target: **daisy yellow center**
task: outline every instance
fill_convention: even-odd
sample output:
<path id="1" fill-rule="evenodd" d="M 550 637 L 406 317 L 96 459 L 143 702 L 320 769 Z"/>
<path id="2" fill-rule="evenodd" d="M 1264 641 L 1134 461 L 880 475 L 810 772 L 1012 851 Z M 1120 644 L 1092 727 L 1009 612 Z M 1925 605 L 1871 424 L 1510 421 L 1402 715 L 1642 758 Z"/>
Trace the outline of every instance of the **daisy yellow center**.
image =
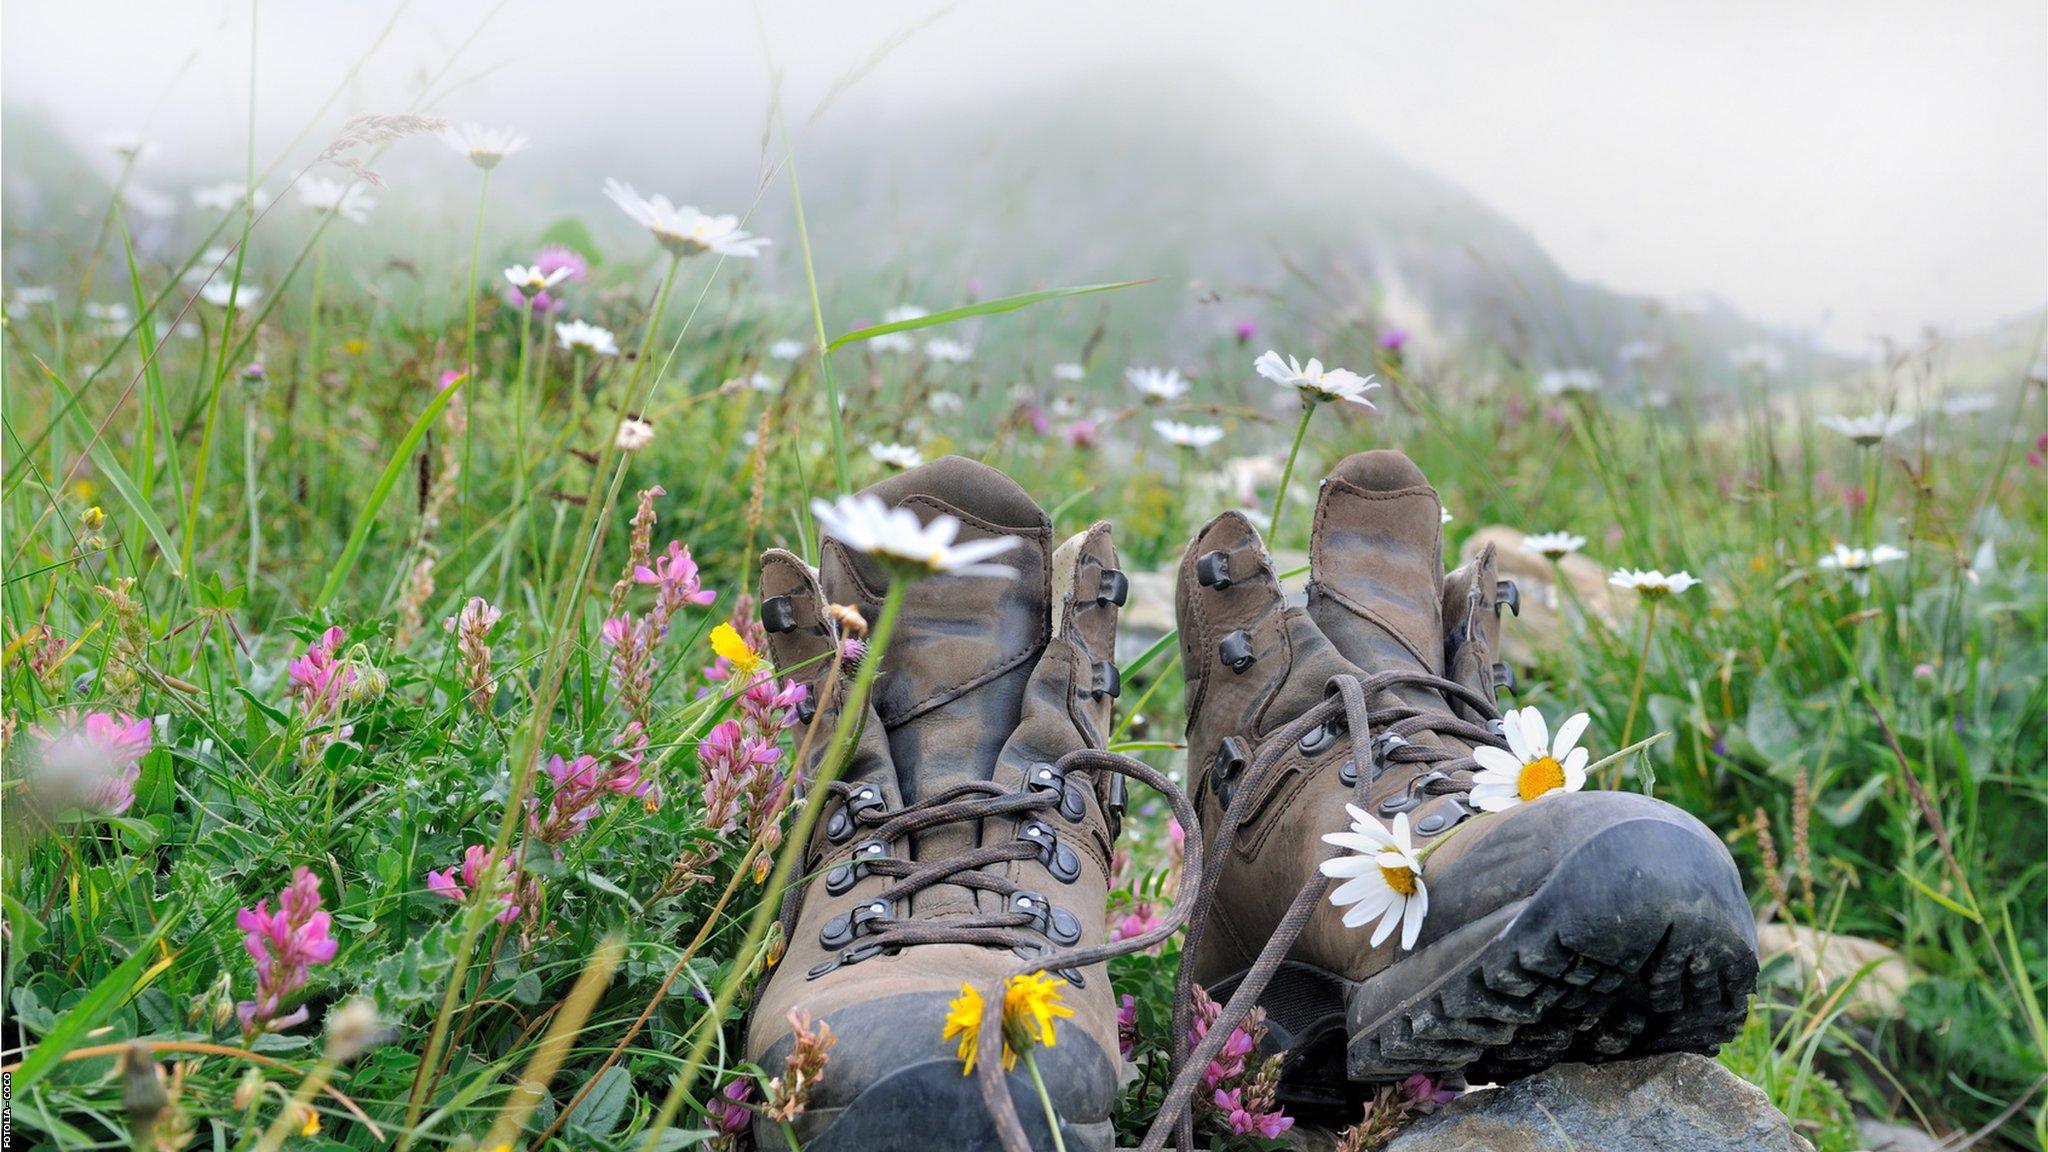
<path id="1" fill-rule="evenodd" d="M 1564 787 L 1565 777 L 1562 765 L 1552 756 L 1547 755 L 1523 765 L 1516 782 L 1521 800 L 1531 801 L 1546 793 Z"/>
<path id="2" fill-rule="evenodd" d="M 1404 897 L 1411 896 L 1415 893 L 1417 877 L 1413 870 L 1405 865 L 1396 867 L 1381 865 L 1380 869 L 1384 880 L 1390 889 Z"/>

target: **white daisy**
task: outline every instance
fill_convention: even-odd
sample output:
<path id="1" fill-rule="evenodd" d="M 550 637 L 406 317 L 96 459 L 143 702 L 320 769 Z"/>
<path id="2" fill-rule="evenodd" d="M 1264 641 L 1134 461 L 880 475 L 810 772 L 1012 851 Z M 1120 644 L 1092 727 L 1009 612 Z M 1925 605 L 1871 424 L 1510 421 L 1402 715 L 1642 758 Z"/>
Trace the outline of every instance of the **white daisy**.
<path id="1" fill-rule="evenodd" d="M 807 346 L 801 341 L 790 339 L 780 339 L 775 341 L 770 345 L 768 353 L 771 358 L 784 361 L 794 361 L 803 356 Z"/>
<path id="2" fill-rule="evenodd" d="M 1161 419 L 1154 421 L 1153 428 L 1168 442 L 1181 448 L 1198 449 L 1213 445 L 1222 439 L 1224 431 L 1221 427 L 1206 425 L 1192 425 Z"/>
<path id="3" fill-rule="evenodd" d="M 966 363 L 972 359 L 973 351 L 971 346 L 963 342 L 942 338 L 935 338 L 926 342 L 925 353 L 929 360 L 939 363 L 951 364 Z"/>
<path id="4" fill-rule="evenodd" d="M 1887 544 L 1881 544 L 1869 549 L 1836 544 L 1833 548 L 1831 554 L 1820 557 L 1816 565 L 1822 569 L 1839 570 L 1851 573 L 1867 572 L 1879 564 L 1890 563 L 1905 559 L 1909 555 L 1906 551 Z"/>
<path id="5" fill-rule="evenodd" d="M 13 291 L 13 302 L 18 307 L 32 307 L 52 304 L 56 298 L 56 290 L 53 286 L 41 285 L 21 285 Z"/>
<path id="6" fill-rule="evenodd" d="M 779 392 L 782 386 L 778 379 L 764 372 L 756 371 L 745 377 L 737 378 L 727 383 L 729 388 L 742 388 L 764 394 L 771 394 Z"/>
<path id="7" fill-rule="evenodd" d="M 652 443 L 654 436 L 654 429 L 650 422 L 637 417 L 629 416 L 621 421 L 615 437 L 615 445 L 619 450 L 630 453 L 639 451 Z"/>
<path id="8" fill-rule="evenodd" d="M 607 179 L 605 194 L 636 222 L 649 229 L 664 249 L 675 255 L 687 256 L 709 251 L 736 258 L 755 258 L 772 242 L 739 229 L 738 217 L 731 215 L 711 216 L 689 205 L 676 206 L 664 196 L 643 197 L 629 185 L 615 179 Z"/>
<path id="9" fill-rule="evenodd" d="M 242 283 L 238 290 L 230 281 L 217 279 L 205 284 L 200 291 L 201 298 L 210 305 L 225 308 L 232 304 L 239 309 L 247 310 L 261 294 L 260 288 L 248 283 Z"/>
<path id="10" fill-rule="evenodd" d="M 954 516 L 941 514 L 924 524 L 910 508 L 891 508 L 870 492 L 841 497 L 835 502 L 814 498 L 811 508 L 823 533 L 891 568 L 895 573 L 913 578 L 941 574 L 1011 578 L 1016 569 L 986 561 L 1018 544 L 1018 538 L 1007 535 L 955 544 L 962 525 Z"/>
<path id="11" fill-rule="evenodd" d="M 954 392 L 943 390 L 933 391 L 926 402 L 933 413 L 944 415 L 961 413 L 965 407 L 965 400 Z"/>
<path id="12" fill-rule="evenodd" d="M 868 446 L 869 455 L 875 460 L 895 470 L 901 470 L 916 467 L 924 462 L 922 454 L 915 446 L 891 443 L 875 443 Z"/>
<path id="13" fill-rule="evenodd" d="M 1547 532 L 1526 536 L 1521 544 L 1524 549 L 1552 560 L 1558 560 L 1580 550 L 1587 542 L 1585 537 L 1565 532 Z"/>
<path id="14" fill-rule="evenodd" d="M 1472 755 L 1481 768 L 1474 776 L 1470 800 L 1483 812 L 1498 812 L 1560 790 L 1576 792 L 1586 785 L 1589 753 L 1576 744 L 1591 721 L 1587 712 L 1576 713 L 1561 724 L 1552 743 L 1544 718 L 1535 707 L 1508 710 L 1502 718 L 1503 734 L 1509 746 L 1506 750 L 1486 745 L 1475 748 Z"/>
<path id="15" fill-rule="evenodd" d="M 614 334 L 608 329 L 579 320 L 558 324 L 555 330 L 557 341 L 563 349 L 570 351 L 586 351 L 603 356 L 616 356 L 619 350 Z"/>
<path id="16" fill-rule="evenodd" d="M 1440 506 L 1440 525 L 1448 525 L 1454 518 L 1453 514 L 1446 508 Z"/>
<path id="17" fill-rule="evenodd" d="M 131 320 L 131 314 L 127 305 L 119 303 L 105 304 L 89 301 L 85 306 L 85 313 L 88 319 L 103 321 L 112 324 L 126 324 Z"/>
<path id="18" fill-rule="evenodd" d="M 1054 380 L 1069 383 L 1081 381 L 1085 376 L 1085 368 L 1082 364 L 1074 362 L 1064 362 L 1053 365 L 1051 375 Z"/>
<path id="19" fill-rule="evenodd" d="M 1537 389 L 1542 395 L 1590 394 L 1597 393 L 1602 387 L 1601 377 L 1590 369 L 1576 368 L 1572 369 L 1554 369 L 1544 372 L 1537 381 Z"/>
<path id="20" fill-rule="evenodd" d="M 377 205 L 366 184 L 350 183 L 318 176 L 308 175 L 301 178 L 295 186 L 302 204 L 317 211 L 336 214 L 356 223 L 366 223 L 368 212 Z"/>
<path id="21" fill-rule="evenodd" d="M 1911 416 L 1899 413 L 1872 413 L 1864 416 L 1850 417 L 1830 415 L 1820 417 L 1818 423 L 1848 438 L 1860 446 L 1873 446 L 1909 428 L 1915 422 Z"/>
<path id="22" fill-rule="evenodd" d="M 1191 384 L 1175 369 L 1162 369 L 1154 367 L 1132 367 L 1125 371 L 1125 380 L 1142 394 L 1148 402 L 1170 402 L 1180 398 L 1188 393 Z"/>
<path id="23" fill-rule="evenodd" d="M 192 189 L 192 198 L 195 208 L 207 211 L 227 211 L 238 207 L 243 203 L 247 189 L 243 182 L 230 181 Z M 255 191 L 254 202 L 259 210 L 268 204 L 270 196 L 259 186 Z"/>
<path id="24" fill-rule="evenodd" d="M 1375 948 L 1390 936 L 1397 925 L 1401 928 L 1400 948 L 1413 949 L 1428 908 L 1428 892 L 1422 876 L 1422 863 L 1412 842 L 1407 813 L 1396 814 L 1390 830 L 1358 807 L 1345 805 L 1353 822 L 1349 831 L 1323 835 L 1323 841 L 1352 851 L 1321 863 L 1322 875 L 1344 881 L 1330 892 L 1330 901 L 1345 910 L 1342 921 L 1346 927 L 1360 927 L 1376 919 L 1380 920 L 1369 943 Z"/>
<path id="25" fill-rule="evenodd" d="M 1371 376 L 1362 377 L 1345 369 L 1333 368 L 1326 370 L 1318 359 L 1312 357 L 1305 366 L 1291 357 L 1283 358 L 1275 351 L 1269 350 L 1255 360 L 1254 366 L 1259 375 L 1282 386 L 1294 389 L 1309 403 L 1336 400 L 1350 401 L 1368 408 L 1375 407 L 1365 394 L 1381 386 Z"/>
<path id="26" fill-rule="evenodd" d="M 1682 593 L 1702 582 L 1683 570 L 1668 575 L 1657 569 L 1645 570 L 1619 569 L 1610 576 L 1609 585 L 1621 588 L 1634 589 L 1641 597 L 1653 599 Z"/>
<path id="27" fill-rule="evenodd" d="M 515 264 L 503 270 L 504 278 L 529 300 L 560 283 L 572 273 L 573 269 L 567 266 L 559 267 L 551 272 L 543 272 L 539 267 Z"/>
<path id="28" fill-rule="evenodd" d="M 510 129 L 492 129 L 473 122 L 445 128 L 438 135 L 456 153 L 466 156 L 477 167 L 487 171 L 496 167 L 504 158 L 525 149 L 528 143 L 527 139 Z"/>

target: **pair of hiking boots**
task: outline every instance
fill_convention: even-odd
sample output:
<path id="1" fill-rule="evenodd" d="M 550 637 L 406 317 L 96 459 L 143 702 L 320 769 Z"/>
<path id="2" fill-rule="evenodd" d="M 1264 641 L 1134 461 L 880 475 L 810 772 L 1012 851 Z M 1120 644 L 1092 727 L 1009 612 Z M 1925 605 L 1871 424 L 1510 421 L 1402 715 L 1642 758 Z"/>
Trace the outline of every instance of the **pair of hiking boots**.
<path id="1" fill-rule="evenodd" d="M 990 467 L 953 456 L 893 476 L 867 490 L 890 506 L 960 521 L 960 540 L 1019 540 L 996 558 L 1015 578 L 935 577 L 910 587 L 846 769 L 833 783 L 782 916 L 787 950 L 757 992 L 745 1057 L 773 1073 L 795 1044 L 791 1016 L 829 1023 L 837 1045 L 796 1131 L 813 1152 L 1054 1146 L 1047 1119 L 1023 1068 L 966 1076 L 944 1025 L 964 983 L 996 998 L 1007 974 L 1040 967 L 1067 981 L 1056 1044 L 1033 1053 L 1068 1150 L 1109 1150 L 1121 1074 L 1115 1001 L 1103 961 L 1186 924 L 1175 1033 L 1187 1037 L 1193 983 L 1226 1007 L 1196 1052 L 1177 1051 L 1180 1073 L 1147 1146 L 1190 1135 L 1190 1101 L 1202 1069 L 1253 1005 L 1265 1008 L 1268 1049 L 1285 1052 L 1279 1100 L 1291 1113 L 1349 1123 L 1371 1086 L 1424 1071 L 1503 1080 L 1559 1063 L 1714 1049 L 1740 1027 L 1757 969 L 1752 915 L 1730 854 L 1700 822 L 1666 803 L 1628 792 L 1563 791 L 1478 817 L 1475 749 L 1509 747 L 1495 703 L 1501 611 L 1519 606 L 1488 554 L 1445 574 L 1439 497 L 1405 455 L 1376 450 L 1346 458 L 1323 483 L 1314 516 L 1307 607 L 1289 607 L 1258 531 L 1234 511 L 1200 529 L 1180 566 L 1177 600 L 1192 801 L 1172 798 L 1189 829 L 1183 887 L 1170 923 L 1137 939 L 1108 944 L 1105 904 L 1128 778 L 1166 783 L 1144 766 L 1105 751 L 1119 681 L 1114 649 L 1117 612 L 1129 590 L 1104 523 L 1059 544 L 1048 516 L 1024 489 Z M 826 754 L 846 691 L 833 604 L 876 617 L 890 579 L 876 563 L 828 537 L 817 572 L 780 549 L 762 558 L 761 610 L 776 665 L 809 685 L 807 778 Z M 1425 892 L 1389 895 L 1339 864 L 1325 835 L 1345 835 L 1363 815 L 1428 852 Z M 759 1146 L 778 1146 L 782 1132 L 760 1121 Z"/>

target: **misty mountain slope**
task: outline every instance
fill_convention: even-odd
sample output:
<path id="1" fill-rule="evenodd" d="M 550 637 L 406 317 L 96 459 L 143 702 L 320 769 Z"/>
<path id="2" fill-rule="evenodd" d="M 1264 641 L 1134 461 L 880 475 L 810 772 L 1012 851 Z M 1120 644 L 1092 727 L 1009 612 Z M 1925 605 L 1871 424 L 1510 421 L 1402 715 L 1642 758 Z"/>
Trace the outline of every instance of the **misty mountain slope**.
<path id="1" fill-rule="evenodd" d="M 1226 329 L 1240 319 L 1308 326 L 1324 337 L 1385 307 L 1387 321 L 1412 328 L 1417 311 L 1441 334 L 1494 343 L 1539 366 L 1589 364 L 1612 374 L 1620 346 L 1680 327 L 1654 302 L 1574 281 L 1527 232 L 1457 185 L 1395 157 L 1338 112 L 1315 122 L 1283 117 L 1257 92 L 1151 73 L 1111 77 L 1031 96 L 1010 96 L 971 106 L 915 109 L 824 126 L 804 145 L 806 204 L 823 271 L 846 289 L 883 298 L 912 274 L 978 281 L 985 295 L 1049 285 L 1151 276 L 1158 285 L 1117 296 L 1116 318 L 1161 334 L 1161 347 L 1144 354 L 1167 356 L 1173 341 Z M 1721 307 L 1679 317 L 1688 344 L 1720 350 L 1772 336 Z"/>

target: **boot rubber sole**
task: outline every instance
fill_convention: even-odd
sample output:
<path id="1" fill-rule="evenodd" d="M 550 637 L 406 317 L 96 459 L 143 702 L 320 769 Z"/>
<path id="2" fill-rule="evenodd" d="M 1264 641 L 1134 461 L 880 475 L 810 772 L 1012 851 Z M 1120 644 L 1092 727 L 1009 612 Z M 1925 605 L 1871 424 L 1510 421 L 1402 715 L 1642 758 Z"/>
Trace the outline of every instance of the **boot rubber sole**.
<path id="1" fill-rule="evenodd" d="M 1758 971 L 1753 915 L 1724 849 L 1702 836 L 1673 837 L 1648 822 L 1606 830 L 1578 849 L 1533 895 L 1451 932 L 1364 981 L 1352 981 L 1304 963 L 1286 962 L 1264 992 L 1271 1050 L 1287 1050 L 1279 1099 L 1301 1115 L 1354 1115 L 1370 1086 L 1418 1073 L 1464 1073 L 1473 1083 L 1506 1082 L 1564 1062 L 1603 1063 L 1671 1052 L 1711 1053 L 1741 1030 Z M 1241 973 L 1217 983 L 1211 995 L 1223 1001 L 1243 978 Z"/>
<path id="2" fill-rule="evenodd" d="M 801 1141 L 804 1152 L 949 1152 L 1001 1148 L 995 1126 L 983 1104 L 976 1077 L 963 1075 L 958 1059 L 930 1060 L 901 1068 L 866 1088 L 851 1103 L 836 1109 L 811 1109 L 805 1114 L 809 1123 L 822 1125 Z M 1033 1085 L 1021 1067 L 1007 1077 L 1017 1113 L 1033 1149 L 1048 1152 L 1055 1147 Z M 1067 1152 L 1114 1152 L 1114 1133 L 1111 1121 L 1081 1122 L 1061 1118 L 1061 1137 Z M 775 1150 L 787 1146 L 780 1128 L 762 1119 L 754 1125 L 755 1147 Z"/>

